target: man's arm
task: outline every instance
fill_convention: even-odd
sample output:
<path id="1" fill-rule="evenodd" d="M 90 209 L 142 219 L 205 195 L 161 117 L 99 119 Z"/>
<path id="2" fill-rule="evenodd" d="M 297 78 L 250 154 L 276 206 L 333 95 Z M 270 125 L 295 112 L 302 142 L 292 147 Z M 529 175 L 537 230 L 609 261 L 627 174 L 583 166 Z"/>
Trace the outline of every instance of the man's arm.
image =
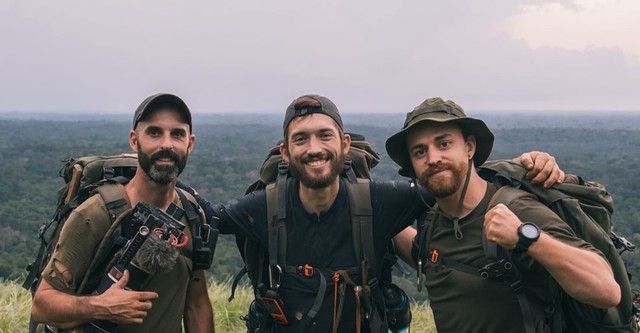
<path id="1" fill-rule="evenodd" d="M 597 253 L 589 250 L 575 247 L 556 239 L 547 233 L 542 231 L 539 239 L 530 246 L 527 253 L 532 258 L 542 265 L 568 294 L 579 301 L 600 308 L 607 308 L 615 306 L 621 301 L 621 290 L 614 277 L 612 270 L 607 261 Z M 502 204 L 498 204 L 485 214 L 484 228 L 487 239 L 507 249 L 514 249 L 518 239 L 517 229 L 522 222 L 511 210 Z"/>
<path id="2" fill-rule="evenodd" d="M 129 278 L 129 274 L 126 270 L 123 277 L 102 294 L 98 295 L 86 295 L 80 296 L 67 294 L 52 287 L 46 279 L 42 279 L 34 296 L 32 307 L 32 315 L 35 320 L 59 328 L 74 328 L 93 320 L 106 320 L 119 324 L 141 324 L 152 306 L 152 300 L 159 296 L 153 292 L 140 292 L 124 290 Z M 66 268 L 61 263 L 55 262 L 58 272 L 65 272 Z"/>
<path id="3" fill-rule="evenodd" d="M 415 269 L 418 268 L 412 256 L 412 248 L 413 240 L 416 236 L 417 232 L 413 227 L 409 226 L 403 230 L 394 237 L 394 245 L 397 256 L 407 264 Z"/>
<path id="4" fill-rule="evenodd" d="M 206 279 L 205 274 L 203 270 L 193 271 L 194 277 L 189 283 L 186 297 L 186 301 L 184 313 L 184 325 L 187 333 L 214 333 L 214 313 L 208 294 Z"/>

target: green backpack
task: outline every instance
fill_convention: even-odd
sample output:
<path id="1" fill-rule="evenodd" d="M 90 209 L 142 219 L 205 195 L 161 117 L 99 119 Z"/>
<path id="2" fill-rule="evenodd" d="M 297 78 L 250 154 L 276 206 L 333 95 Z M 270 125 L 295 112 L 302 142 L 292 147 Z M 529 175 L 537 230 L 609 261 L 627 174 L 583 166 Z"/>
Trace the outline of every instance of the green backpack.
<path id="1" fill-rule="evenodd" d="M 553 333 L 566 332 L 638 332 L 637 315 L 638 311 L 630 283 L 630 276 L 620 255 L 625 251 L 633 251 L 636 247 L 624 238 L 619 236 L 613 232 L 613 200 L 603 185 L 574 175 L 567 175 L 567 180 L 548 189 L 536 184 L 525 178 L 527 171 L 521 164 L 503 161 L 488 161 L 477 169 L 482 178 L 499 186 L 498 190 L 491 200 L 489 208 L 501 203 L 507 205 L 513 200 L 534 194 L 540 202 L 547 206 L 569 225 L 577 236 L 584 239 L 603 253 L 613 269 L 614 275 L 622 291 L 622 299 L 618 306 L 608 309 L 599 309 L 579 302 L 569 296 L 558 287 L 559 295 L 553 296 L 554 302 L 548 309 L 547 322 Z M 534 332 L 533 319 L 527 298 L 521 285 L 520 274 L 515 266 L 510 261 L 510 252 L 483 238 L 485 256 L 491 262 L 480 269 L 439 256 L 440 260 L 451 268 L 506 284 L 512 288 L 518 299 L 525 325 L 524 332 Z M 418 241 L 421 250 L 430 240 L 427 222 L 419 226 Z"/>
<path id="2" fill-rule="evenodd" d="M 21 286 L 34 293 L 39 283 L 42 271 L 49 261 L 58 241 L 61 230 L 70 213 L 92 195 L 101 194 L 111 218 L 112 226 L 99 248 L 96 256 L 93 260 L 86 275 L 78 286 L 77 294 L 86 294 L 90 292 L 103 276 L 97 272 L 105 271 L 115 253 L 124 246 L 127 240 L 120 236 L 118 231 L 119 221 L 131 210 L 119 187 L 127 183 L 135 174 L 138 163 L 136 154 L 121 154 L 110 156 L 89 156 L 67 159 L 59 172 L 65 183 L 58 191 L 56 208 L 52 218 L 41 226 L 37 232 L 41 243 L 35 258 L 27 267 L 28 274 Z M 193 251 L 189 254 L 194 263 L 194 269 L 206 269 L 210 267 L 217 238 L 217 227 L 201 223 L 195 198 L 185 191 L 179 190 L 178 194 L 184 208 L 186 216 L 193 231 Z M 37 322 L 30 320 L 30 332 L 34 332 Z"/>
<path id="3" fill-rule="evenodd" d="M 257 190 L 265 189 L 267 201 L 267 213 L 269 217 L 269 234 L 268 249 L 250 239 L 237 235 L 236 242 L 243 259 L 245 266 L 236 276 L 232 285 L 232 291 L 228 301 L 233 300 L 235 288 L 244 274 L 248 275 L 257 297 L 259 284 L 267 286 L 277 284 L 269 268 L 278 265 L 287 269 L 284 265 L 286 257 L 286 185 L 288 177 L 288 166 L 283 160 L 280 154 L 279 143 L 269 150 L 269 154 L 261 166 L 259 178 L 246 189 L 247 194 Z M 367 272 L 360 271 L 365 276 L 369 275 L 369 282 L 377 282 L 383 271 L 389 271 L 385 276 L 391 277 L 390 271 L 397 259 L 394 253 L 388 253 L 383 264 L 379 267 L 375 266 L 375 255 L 373 247 L 372 214 L 369 186 L 371 175 L 370 170 L 379 163 L 379 155 L 372 148 L 362 135 L 350 133 L 352 139 L 351 145 L 342 175 L 347 178 L 347 190 L 351 205 L 353 239 L 357 261 L 367 260 L 368 266 Z M 252 323 L 249 315 L 242 318 L 246 320 L 249 332 L 257 332 L 258 326 L 265 323 Z M 377 292 L 380 297 L 373 297 L 377 309 L 384 308 L 384 301 L 381 292 Z M 320 304 L 316 303 L 317 307 L 312 308 L 307 315 L 313 316 Z M 392 281 L 380 281 L 381 285 Z M 325 293 L 319 290 L 318 295 Z"/>
<path id="4" fill-rule="evenodd" d="M 515 199 L 531 193 L 558 215 L 580 237 L 602 252 L 612 268 L 615 279 L 621 288 L 622 298 L 618 306 L 608 309 L 599 309 L 579 302 L 562 292 L 559 300 L 562 313 L 558 315 L 551 325 L 555 332 L 559 332 L 563 329 L 573 332 L 638 332 L 638 309 L 634 301 L 635 296 L 630 283 L 630 275 L 621 256 L 622 252 L 635 250 L 635 245 L 613 232 L 613 199 L 602 184 L 592 181 L 587 181 L 578 176 L 568 175 L 564 183 L 555 185 L 549 190 L 540 185 L 533 184 L 525 178 L 526 170 L 522 165 L 506 161 L 485 162 L 479 169 L 479 173 L 483 178 L 503 186 L 493 198 L 495 204 L 500 203 L 506 204 Z M 488 255 L 494 258 L 500 256 L 491 253 Z"/>

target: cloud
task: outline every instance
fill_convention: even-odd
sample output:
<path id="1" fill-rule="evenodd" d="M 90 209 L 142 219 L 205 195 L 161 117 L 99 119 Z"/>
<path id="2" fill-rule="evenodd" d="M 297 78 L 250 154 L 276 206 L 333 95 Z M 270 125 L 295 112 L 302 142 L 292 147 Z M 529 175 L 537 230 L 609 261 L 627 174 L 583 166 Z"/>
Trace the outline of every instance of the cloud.
<path id="1" fill-rule="evenodd" d="M 310 92 L 328 95 L 346 112 L 372 111 L 406 112 L 426 97 L 438 95 L 456 100 L 468 109 L 571 109 L 590 108 L 637 109 L 638 99 L 630 87 L 640 85 L 640 69 L 631 66 L 621 48 L 597 45 L 580 50 L 550 46 L 533 46 L 509 30 L 530 1 L 494 1 L 490 3 L 473 1 L 437 2 L 399 1 L 298 1 L 292 0 L 198 1 L 180 2 L 164 0 L 124 1 L 35 0 L 31 1 L 8 0 L 0 3 L 0 38 L 6 46 L 0 54 L 0 88 L 4 92 L 0 104 L 0 110 L 89 110 L 129 112 L 146 96 L 157 91 L 172 91 L 184 97 L 196 112 L 260 111 L 281 110 L 295 97 Z M 566 0 L 565 5 L 576 6 L 576 2 Z"/>

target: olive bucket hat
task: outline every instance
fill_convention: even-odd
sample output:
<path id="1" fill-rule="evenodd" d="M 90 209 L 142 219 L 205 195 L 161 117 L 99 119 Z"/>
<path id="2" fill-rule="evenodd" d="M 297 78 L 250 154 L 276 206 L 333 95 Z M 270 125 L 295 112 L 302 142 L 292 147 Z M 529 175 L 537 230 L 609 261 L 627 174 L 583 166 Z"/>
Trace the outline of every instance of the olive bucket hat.
<path id="1" fill-rule="evenodd" d="M 483 164 L 487 159 L 491 152 L 494 140 L 494 136 L 482 120 L 467 117 L 462 108 L 454 102 L 449 100 L 445 101 L 442 98 L 436 97 L 427 99 L 407 114 L 403 128 L 398 132 L 391 136 L 386 142 L 386 150 L 391 159 L 401 167 L 398 174 L 408 177 L 412 177 L 413 171 L 406 143 L 406 138 L 407 134 L 413 127 L 419 123 L 427 121 L 442 123 L 447 122 L 455 123 L 462 127 L 465 133 L 475 136 L 477 144 L 476 150 L 473 160 L 476 166 Z"/>

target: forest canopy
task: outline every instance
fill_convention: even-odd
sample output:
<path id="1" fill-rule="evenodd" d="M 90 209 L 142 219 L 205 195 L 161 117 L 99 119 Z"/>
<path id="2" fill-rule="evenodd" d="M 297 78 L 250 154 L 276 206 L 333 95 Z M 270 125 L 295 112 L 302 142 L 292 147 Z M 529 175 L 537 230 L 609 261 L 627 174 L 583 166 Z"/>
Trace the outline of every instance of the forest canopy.
<path id="1" fill-rule="evenodd" d="M 87 117 L 81 121 L 57 120 L 12 119 L 0 114 L 0 247 L 0 278 L 17 279 L 25 274 L 25 266 L 32 260 L 39 245 L 37 230 L 42 223 L 51 218 L 55 207 L 57 191 L 64 181 L 57 174 L 67 158 L 89 155 L 109 155 L 129 151 L 127 140 L 130 127 L 129 117 L 115 117 L 111 119 Z M 640 180 L 640 116 L 627 115 L 626 118 L 609 121 L 605 118 L 575 116 L 547 117 L 511 114 L 507 115 L 488 115 L 485 119 L 496 137 L 491 159 L 512 158 L 524 152 L 534 150 L 546 151 L 554 155 L 563 170 L 603 183 L 613 196 L 615 204 L 614 223 L 615 230 L 640 246 L 640 192 L 635 188 Z M 254 181 L 267 152 L 282 135 L 279 115 L 262 115 L 249 116 L 229 115 L 202 115 L 194 118 L 194 132 L 197 136 L 196 147 L 180 180 L 191 185 L 210 201 L 226 202 L 242 195 L 248 185 Z M 346 131 L 363 134 L 381 155 L 381 163 L 373 171 L 373 178 L 379 180 L 400 179 L 397 168 L 384 152 L 384 140 L 402 125 L 403 116 L 399 115 L 376 114 L 344 116 Z M 232 236 L 223 236 L 219 244 L 211 272 L 216 278 L 225 279 L 239 271 L 242 264 Z M 625 255 L 632 274 L 640 277 L 640 256 Z M 640 284 L 638 280 L 631 280 L 636 287 Z"/>

